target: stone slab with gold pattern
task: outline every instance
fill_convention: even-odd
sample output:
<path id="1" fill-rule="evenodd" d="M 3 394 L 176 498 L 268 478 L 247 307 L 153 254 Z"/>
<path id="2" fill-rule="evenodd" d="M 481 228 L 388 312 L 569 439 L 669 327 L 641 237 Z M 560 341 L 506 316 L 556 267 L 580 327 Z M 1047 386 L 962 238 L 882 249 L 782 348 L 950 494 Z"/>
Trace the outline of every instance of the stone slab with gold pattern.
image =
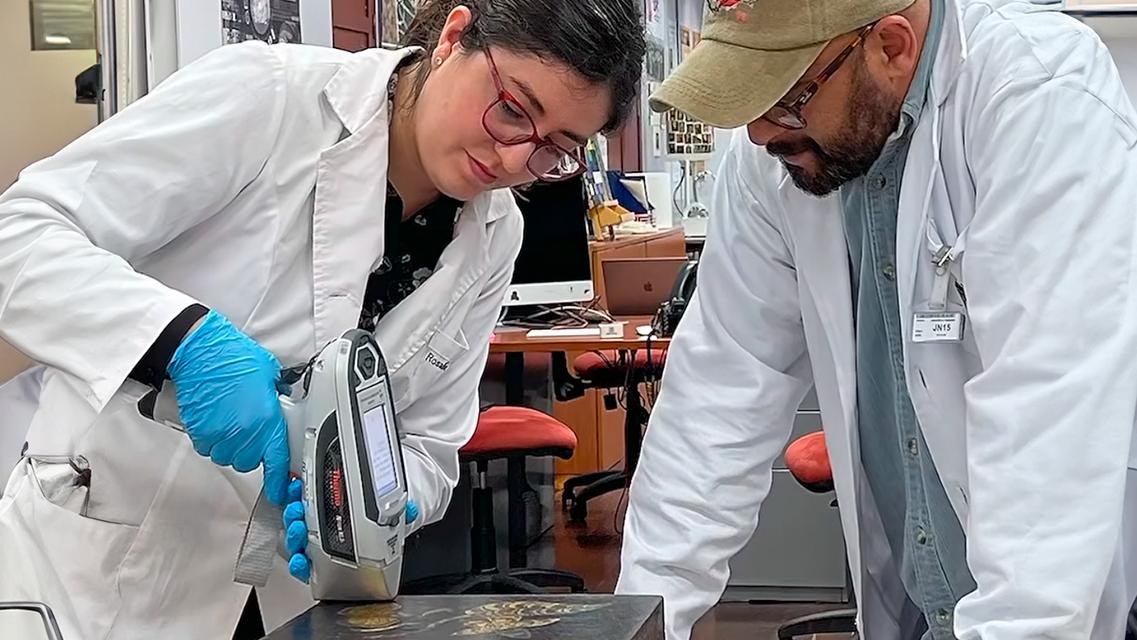
<path id="1" fill-rule="evenodd" d="M 663 640 L 663 603 L 659 597 L 580 594 L 576 595 L 464 595 L 404 596 L 391 603 L 322 603 L 305 612 L 268 636 L 266 640 L 502 640 Z"/>

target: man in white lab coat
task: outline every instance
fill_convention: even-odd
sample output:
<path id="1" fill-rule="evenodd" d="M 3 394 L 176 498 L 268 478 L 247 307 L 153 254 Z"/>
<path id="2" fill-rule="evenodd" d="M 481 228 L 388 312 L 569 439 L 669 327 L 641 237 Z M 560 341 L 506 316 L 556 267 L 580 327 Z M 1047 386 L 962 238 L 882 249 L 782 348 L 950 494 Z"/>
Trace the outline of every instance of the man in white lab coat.
<path id="1" fill-rule="evenodd" d="M 664 594 L 669 640 L 686 640 L 695 621 L 718 599 L 728 578 L 728 560 L 749 540 L 771 483 L 772 465 L 790 437 L 792 416 L 811 384 L 817 387 L 864 639 L 873 640 L 1120 639 L 1137 584 L 1137 482 L 1132 437 L 1137 406 L 1137 119 L 1110 56 L 1094 33 L 1067 16 L 1024 0 L 710 0 L 702 42 L 652 98 L 655 110 L 676 108 L 719 127 L 739 127 L 723 162 L 696 294 L 678 330 L 631 493 L 618 592 Z"/>

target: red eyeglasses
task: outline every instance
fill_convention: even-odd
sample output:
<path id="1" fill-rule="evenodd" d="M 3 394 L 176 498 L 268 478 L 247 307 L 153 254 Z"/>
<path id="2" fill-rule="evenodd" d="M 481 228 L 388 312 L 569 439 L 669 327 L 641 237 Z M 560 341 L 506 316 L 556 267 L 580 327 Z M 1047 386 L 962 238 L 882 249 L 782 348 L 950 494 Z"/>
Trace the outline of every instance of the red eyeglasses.
<path id="1" fill-rule="evenodd" d="M 564 180 L 578 175 L 584 171 L 585 163 L 580 149 L 565 149 L 549 140 L 538 136 L 535 123 L 521 104 L 504 86 L 488 48 L 484 50 L 498 94 L 497 98 L 484 112 L 482 122 L 487 133 L 497 142 L 504 145 L 516 145 L 532 143 L 536 146 L 525 164 L 532 175 L 543 181 L 553 181 Z"/>

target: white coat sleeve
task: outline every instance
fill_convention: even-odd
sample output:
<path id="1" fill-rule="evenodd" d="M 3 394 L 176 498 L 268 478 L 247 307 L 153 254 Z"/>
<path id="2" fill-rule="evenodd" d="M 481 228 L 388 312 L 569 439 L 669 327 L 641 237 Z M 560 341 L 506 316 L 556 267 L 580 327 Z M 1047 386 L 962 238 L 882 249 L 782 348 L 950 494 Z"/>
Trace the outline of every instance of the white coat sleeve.
<path id="1" fill-rule="evenodd" d="M 194 300 L 132 270 L 131 262 L 163 246 L 219 211 L 259 174 L 271 150 L 283 107 L 284 70 L 266 46 L 237 45 L 221 48 L 171 76 L 154 91 L 50 157 L 24 170 L 15 184 L 0 197 L 0 337 L 31 358 L 71 377 L 95 412 L 101 409 L 167 324 Z"/>
<path id="2" fill-rule="evenodd" d="M 478 388 L 487 362 L 491 334 L 496 326 L 513 272 L 514 263 L 520 250 L 522 221 L 519 211 L 495 222 L 503 227 L 495 230 L 495 240 L 489 248 L 495 264 L 479 296 L 461 326 L 469 348 L 451 361 L 446 371 L 428 391 L 399 414 L 403 451 L 410 496 L 420 507 L 421 516 L 414 524 L 414 530 L 442 519 L 451 500 L 452 492 L 459 479 L 458 451 L 473 435 L 479 416 Z"/>
<path id="3" fill-rule="evenodd" d="M 664 596 L 667 640 L 687 640 L 696 621 L 719 599 L 729 576 L 728 560 L 749 540 L 757 525 L 759 507 L 771 487 L 773 462 L 783 449 L 791 432 L 793 416 L 808 389 L 809 378 L 796 275 L 790 252 L 769 211 L 748 186 L 775 179 L 769 166 L 764 176 L 756 165 L 755 153 L 742 130 L 734 140 L 723 161 L 712 204 L 707 244 L 700 263 L 696 293 L 671 343 L 660 396 L 652 411 L 639 466 L 631 486 L 617 593 Z"/>
<path id="4" fill-rule="evenodd" d="M 1013 80 L 994 93 L 994 99 L 981 106 L 969 131 L 968 165 L 975 180 L 976 203 L 961 264 L 968 311 L 983 370 L 964 386 L 969 483 L 968 563 L 979 587 L 956 606 L 955 633 L 962 640 L 1089 639 L 1122 528 L 1123 498 L 1137 398 L 1137 214 L 1137 136 L 1130 108 L 1115 80 L 1106 84 L 1113 95 L 1095 96 L 1081 76 L 1089 70 L 1108 73 L 1113 65 L 1100 60 L 1072 74 L 1038 81 Z"/>

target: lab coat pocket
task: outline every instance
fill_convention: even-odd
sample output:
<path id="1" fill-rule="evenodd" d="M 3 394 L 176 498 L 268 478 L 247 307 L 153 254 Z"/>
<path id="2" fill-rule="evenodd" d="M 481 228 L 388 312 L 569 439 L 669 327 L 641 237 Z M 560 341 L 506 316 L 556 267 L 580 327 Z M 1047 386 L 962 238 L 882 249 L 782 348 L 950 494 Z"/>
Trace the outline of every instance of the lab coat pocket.
<path id="1" fill-rule="evenodd" d="M 460 327 L 455 327 L 451 335 L 445 330 L 436 331 L 419 353 L 414 356 L 416 361 L 410 372 L 409 393 L 396 405 L 403 406 L 411 403 L 427 394 L 440 381 L 450 376 L 453 364 L 470 349 L 465 336 Z"/>
<path id="2" fill-rule="evenodd" d="M 452 363 L 470 349 L 465 336 L 459 326 L 452 336 L 440 330 L 434 334 L 425 347 L 421 356 L 421 372 L 416 374 L 416 378 L 425 381 L 432 381 L 449 372 Z"/>
<path id="3" fill-rule="evenodd" d="M 24 459 L 16 470 L 0 508 L 0 566 L 5 567 L 0 579 L 0 601 L 23 600 L 44 601 L 54 608 L 64 637 L 105 637 L 123 603 L 118 583 L 118 570 L 137 534 L 138 527 L 88 518 L 82 514 L 89 487 L 67 459 L 52 461 Z M 0 637 L 21 637 L 6 634 L 0 625 Z"/>

